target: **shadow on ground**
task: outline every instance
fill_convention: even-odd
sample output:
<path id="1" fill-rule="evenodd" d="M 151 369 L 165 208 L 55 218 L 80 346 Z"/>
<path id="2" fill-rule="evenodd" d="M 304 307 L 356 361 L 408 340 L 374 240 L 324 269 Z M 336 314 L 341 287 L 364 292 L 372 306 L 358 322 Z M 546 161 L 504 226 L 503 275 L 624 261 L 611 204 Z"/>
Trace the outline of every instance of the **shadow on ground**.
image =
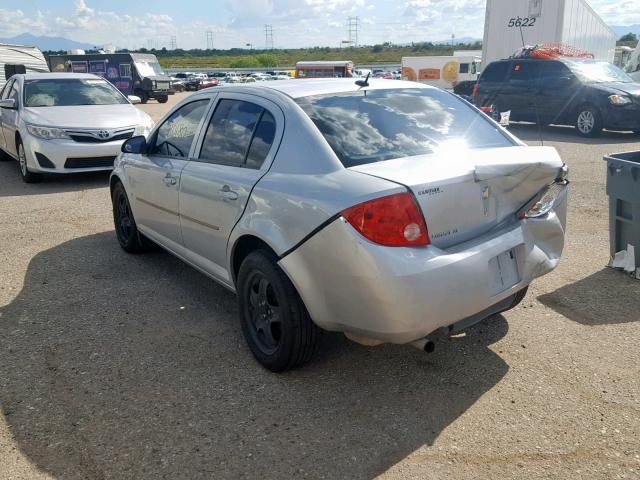
<path id="1" fill-rule="evenodd" d="M 7 161 L 0 161 L 0 197 L 46 194 L 79 191 L 96 188 L 107 187 L 110 172 L 106 171 L 68 174 L 53 174 L 45 175 L 42 183 L 26 184 L 21 180 L 17 161 L 11 160 Z"/>
<path id="2" fill-rule="evenodd" d="M 640 281 L 631 278 L 621 271 L 606 268 L 579 281 L 566 285 L 551 293 L 540 296 L 539 301 L 566 317 L 576 322 L 590 326 L 636 322 L 640 322 Z"/>
<path id="3" fill-rule="evenodd" d="M 640 142 L 640 135 L 629 132 L 623 132 L 603 131 L 598 137 L 590 138 L 586 138 L 579 135 L 576 131 L 574 127 L 553 125 L 544 127 L 541 130 L 536 124 L 530 123 L 519 122 L 515 123 L 511 123 L 508 129 L 514 135 L 522 140 L 535 145 L 539 142 L 541 135 L 544 142 L 550 142 L 595 145 L 634 143 Z"/>
<path id="4" fill-rule="evenodd" d="M 379 474 L 425 444 L 432 444 L 441 432 L 506 375 L 509 366 L 487 346 L 506 335 L 509 326 L 501 315 L 472 328 L 464 337 L 444 340 L 430 356 L 409 347 L 391 346 L 368 349 L 349 342 L 340 335 L 327 335 L 318 360 L 308 367 L 282 375 L 271 374 L 257 365 L 245 346 L 236 317 L 235 296 L 162 251 L 134 257 L 119 250 L 113 232 L 73 240 L 37 255 L 30 263 L 21 293 L 8 305 L 0 309 L 0 352 L 0 405 L 15 442 L 30 461 L 56 478 L 75 479 L 130 478 L 368 478 Z"/>

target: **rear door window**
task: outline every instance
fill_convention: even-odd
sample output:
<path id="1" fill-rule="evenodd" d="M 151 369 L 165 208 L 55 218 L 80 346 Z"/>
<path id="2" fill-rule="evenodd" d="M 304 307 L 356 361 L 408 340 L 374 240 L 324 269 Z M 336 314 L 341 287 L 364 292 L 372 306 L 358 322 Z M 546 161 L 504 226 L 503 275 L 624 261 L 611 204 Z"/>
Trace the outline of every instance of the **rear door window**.
<path id="1" fill-rule="evenodd" d="M 273 116 L 265 109 L 254 103 L 233 99 L 221 99 L 218 104 L 207 129 L 199 157 L 199 161 L 218 164 L 259 169 L 267 156 L 273 142 L 275 131 L 275 121 Z"/>
<path id="2" fill-rule="evenodd" d="M 154 143 L 150 152 L 151 154 L 184 158 L 188 157 L 191 146 L 199 125 L 206 110 L 209 100 L 203 99 L 186 104 L 176 111 L 158 128 Z"/>
<path id="3" fill-rule="evenodd" d="M 494 62 L 487 66 L 482 74 L 481 79 L 484 82 L 504 82 L 506 78 L 508 73 L 508 68 L 511 62 Z"/>
<path id="4" fill-rule="evenodd" d="M 7 82 L 2 90 L 1 96 L 0 98 L 3 99 L 7 99 L 10 92 L 13 84 L 15 80 L 12 79 Z"/>
<path id="5" fill-rule="evenodd" d="M 536 81 L 539 75 L 539 70 L 540 62 L 532 61 L 514 61 L 511 68 L 510 77 L 510 84 L 525 87 L 532 86 Z"/>

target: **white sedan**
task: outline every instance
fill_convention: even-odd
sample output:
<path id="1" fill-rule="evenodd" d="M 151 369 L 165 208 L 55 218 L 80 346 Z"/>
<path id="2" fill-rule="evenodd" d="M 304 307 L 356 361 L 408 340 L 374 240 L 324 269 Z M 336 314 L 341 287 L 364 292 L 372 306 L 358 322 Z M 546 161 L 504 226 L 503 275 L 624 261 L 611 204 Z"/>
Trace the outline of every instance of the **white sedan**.
<path id="1" fill-rule="evenodd" d="M 140 101 L 137 97 L 126 97 L 110 83 L 100 77 L 90 74 L 59 73 L 45 74 L 32 73 L 15 75 L 9 79 L 0 93 L 0 158 L 18 160 L 22 179 L 28 183 L 40 181 L 43 173 L 65 173 L 110 170 L 123 142 L 132 136 L 145 135 L 154 127 L 150 116 L 131 105 Z"/>

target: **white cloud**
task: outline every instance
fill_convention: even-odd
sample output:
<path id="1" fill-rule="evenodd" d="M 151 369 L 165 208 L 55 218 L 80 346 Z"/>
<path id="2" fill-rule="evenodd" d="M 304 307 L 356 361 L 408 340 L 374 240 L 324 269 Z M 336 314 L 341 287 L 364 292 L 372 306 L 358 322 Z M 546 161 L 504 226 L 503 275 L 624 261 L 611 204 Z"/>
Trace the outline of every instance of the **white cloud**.
<path id="1" fill-rule="evenodd" d="M 170 13 L 175 10 L 137 15 L 97 8 L 90 0 L 73 0 L 73 11 L 67 15 L 54 11 L 38 11 L 26 13 L 23 9 L 0 9 L 0 32 L 4 38 L 27 32 L 39 35 L 61 36 L 96 45 L 112 43 L 122 47 L 149 46 L 149 42 L 156 47 L 169 46 L 171 36 L 176 36 L 179 48 L 203 48 L 206 44 L 205 30 L 214 31 L 214 45 L 219 48 L 243 47 L 248 42 L 260 47 L 265 43 L 263 24 L 273 24 L 275 47 L 337 46 L 347 38 L 347 17 L 358 15 L 360 20 L 360 44 L 374 44 L 388 41 L 399 43 L 449 39 L 452 33 L 458 38 L 465 37 L 482 38 L 486 0 L 335 0 L 217 0 L 219 20 L 214 24 L 198 19 L 178 23 Z M 590 4 L 608 23 L 616 25 L 640 24 L 640 0 L 590 0 Z M 180 8 L 179 1 L 174 3 L 176 10 Z"/>
<path id="2" fill-rule="evenodd" d="M 590 3 L 596 12 L 610 25 L 627 25 L 640 24 L 640 2 L 637 0 L 620 0 L 616 1 L 606 0 L 591 0 Z"/>

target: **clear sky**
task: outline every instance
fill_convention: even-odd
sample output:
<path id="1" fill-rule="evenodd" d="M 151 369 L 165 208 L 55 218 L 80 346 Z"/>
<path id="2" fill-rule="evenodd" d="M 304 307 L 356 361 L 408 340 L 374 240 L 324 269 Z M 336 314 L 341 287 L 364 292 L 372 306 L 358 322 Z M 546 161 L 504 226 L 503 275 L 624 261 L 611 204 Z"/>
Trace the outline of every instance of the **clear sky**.
<path id="1" fill-rule="evenodd" d="M 273 40 L 275 48 L 317 46 L 338 46 L 342 40 L 348 40 L 347 21 L 348 16 L 359 16 L 359 43 L 372 44 L 385 42 L 406 43 L 417 41 L 450 39 L 453 33 L 457 37 L 482 38 L 486 0 L 193 0 L 0 0 L 0 36 L 4 38 L 27 32 L 37 35 L 61 36 L 97 45 L 110 43 L 120 47 L 170 47 L 171 37 L 175 35 L 179 48 L 205 48 L 207 44 L 207 30 L 211 31 L 215 48 L 243 47 L 248 42 L 259 48 L 265 47 L 264 24 L 272 24 Z M 640 0 L 589 0 L 592 7 L 611 25 L 640 24 Z"/>

